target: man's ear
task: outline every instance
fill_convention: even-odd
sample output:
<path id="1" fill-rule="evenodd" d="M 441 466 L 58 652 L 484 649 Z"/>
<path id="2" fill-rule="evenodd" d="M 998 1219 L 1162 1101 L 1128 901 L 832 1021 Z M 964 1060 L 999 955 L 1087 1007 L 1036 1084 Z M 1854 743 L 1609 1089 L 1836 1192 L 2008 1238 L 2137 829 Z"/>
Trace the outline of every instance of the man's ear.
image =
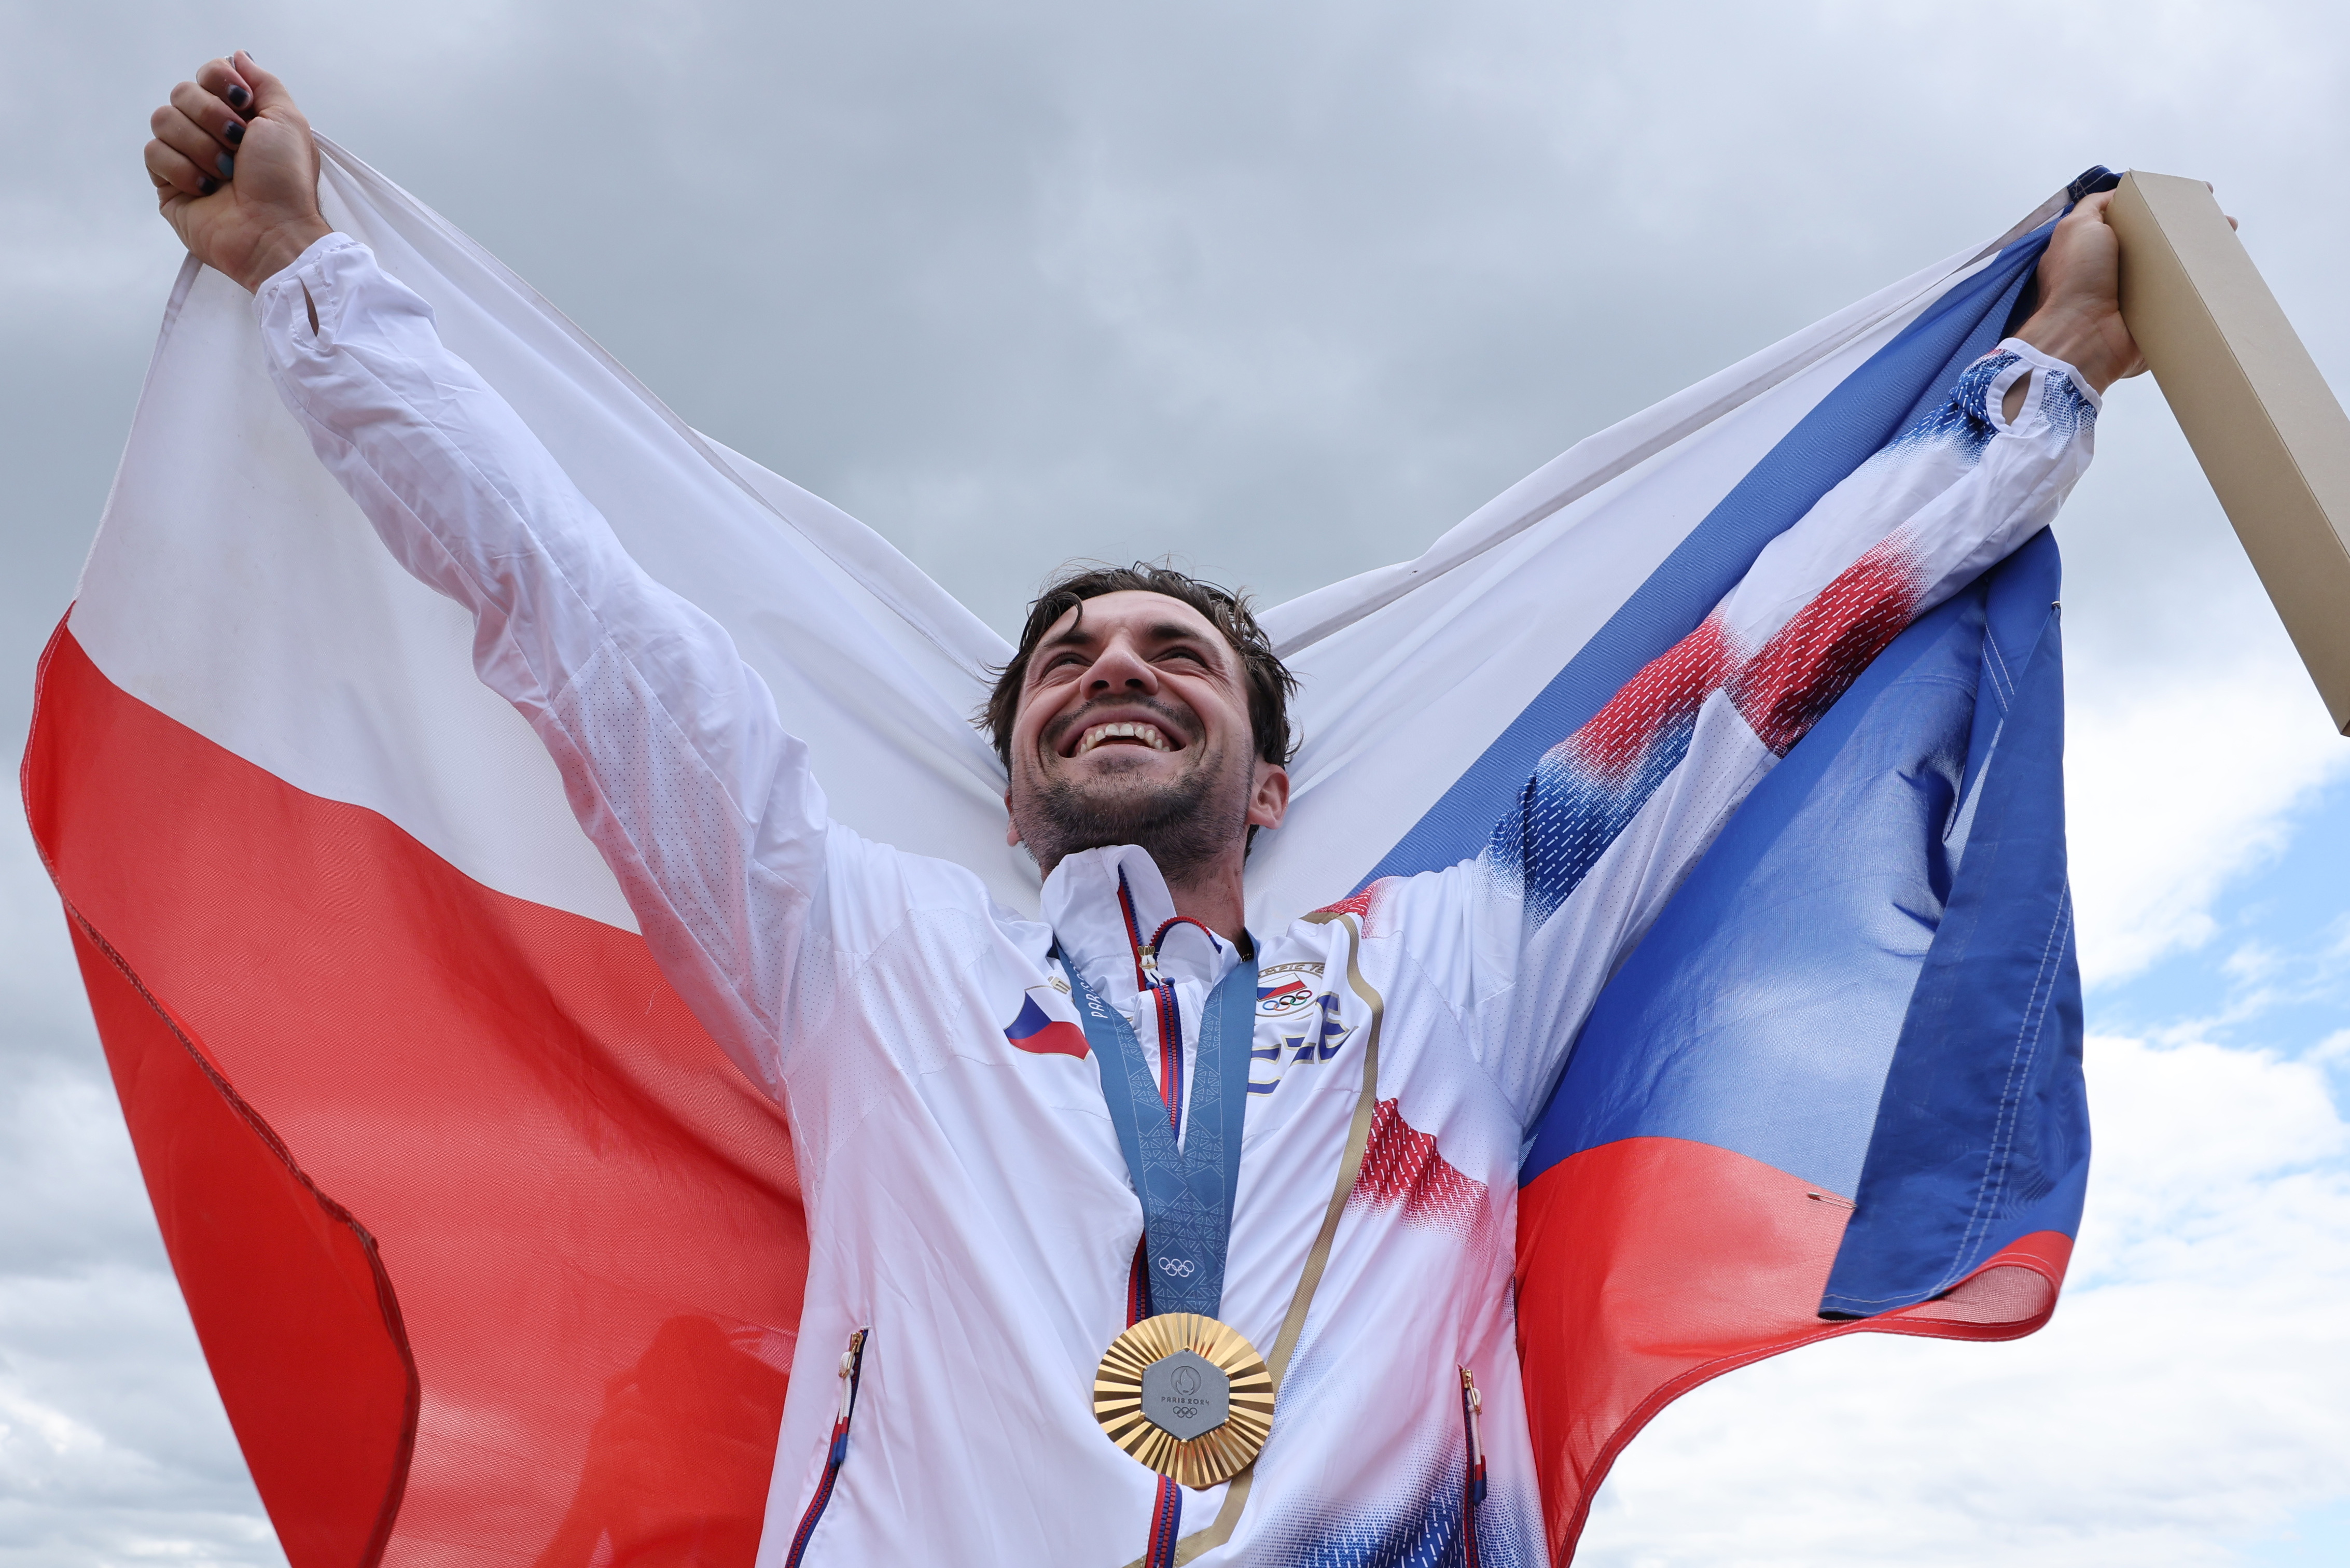
<path id="1" fill-rule="evenodd" d="M 1278 828 L 1284 816 L 1289 799 L 1290 781 L 1285 767 L 1258 760 L 1254 764 L 1254 785 L 1245 822 L 1253 827 Z"/>
<path id="2" fill-rule="evenodd" d="M 1023 842 L 1015 822 L 1011 819 L 1011 806 L 1009 791 L 1003 797 L 1007 816 L 1007 823 L 1005 832 L 1005 843 L 1011 846 L 1017 846 Z"/>

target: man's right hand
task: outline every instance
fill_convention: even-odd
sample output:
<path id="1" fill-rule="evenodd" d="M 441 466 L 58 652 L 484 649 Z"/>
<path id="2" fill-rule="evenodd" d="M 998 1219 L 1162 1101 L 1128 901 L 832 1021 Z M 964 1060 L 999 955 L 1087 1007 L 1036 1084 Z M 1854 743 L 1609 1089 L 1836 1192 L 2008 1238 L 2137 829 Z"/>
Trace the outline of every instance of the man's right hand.
<path id="1" fill-rule="evenodd" d="M 182 81 L 151 119 L 154 138 L 145 145 L 145 161 L 163 215 L 195 257 L 253 291 L 330 231 L 317 202 L 318 159 L 310 128 L 281 81 L 240 51 L 231 58 L 207 61 L 192 81 Z"/>

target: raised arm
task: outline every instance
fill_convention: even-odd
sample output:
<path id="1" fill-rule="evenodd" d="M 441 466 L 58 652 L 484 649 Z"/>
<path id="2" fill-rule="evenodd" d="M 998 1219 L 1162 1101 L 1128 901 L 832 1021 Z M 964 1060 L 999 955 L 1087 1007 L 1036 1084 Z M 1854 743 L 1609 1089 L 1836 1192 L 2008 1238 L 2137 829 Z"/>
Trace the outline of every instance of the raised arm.
<path id="1" fill-rule="evenodd" d="M 646 576 L 517 413 L 437 337 L 430 306 L 380 269 L 365 245 L 328 229 L 316 204 L 317 157 L 307 127 L 280 83 L 243 57 L 211 63 L 159 113 L 147 160 L 164 212 L 198 257 L 254 289 L 270 375 L 318 453 L 404 567 L 473 614 L 477 673 L 526 717 L 561 768 L 574 811 L 615 872 L 666 974 L 737 1063 L 772 1092 L 779 1086 L 782 1046 L 776 1014 L 827 864 L 827 815 L 800 742 L 783 729 L 770 692 L 716 621 Z M 197 160 L 213 147 L 238 146 L 206 170 Z"/>
<path id="2" fill-rule="evenodd" d="M 1458 940 L 1459 951 L 1438 968 L 1454 978 L 1472 1048 L 1524 1118 L 1537 1112 L 1599 991 L 1749 793 L 1894 638 L 2046 525 L 2088 463 L 2103 387 L 2141 367 L 2115 303 L 2115 251 L 2099 197 L 2082 203 L 2058 228 L 2041 266 L 2042 306 L 2020 332 L 1963 371 L 1945 400 L 1870 458 L 1768 547 L 1701 626 L 1638 672 L 1592 720 L 1548 751 L 1474 862 L 1369 890 L 1373 929 L 1418 930 L 1418 942 Z"/>

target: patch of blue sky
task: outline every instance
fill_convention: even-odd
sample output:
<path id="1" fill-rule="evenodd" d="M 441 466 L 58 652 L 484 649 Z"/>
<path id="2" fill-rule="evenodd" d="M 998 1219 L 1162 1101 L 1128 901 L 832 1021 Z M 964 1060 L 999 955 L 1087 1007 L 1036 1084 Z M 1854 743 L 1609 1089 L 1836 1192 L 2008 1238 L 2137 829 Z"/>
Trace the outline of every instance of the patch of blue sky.
<path id="1" fill-rule="evenodd" d="M 2222 1046 L 2317 1061 L 2325 1067 L 2336 1106 L 2350 1111 L 2350 782 L 2324 790 L 2293 815 L 2279 852 L 2224 888 L 2210 910 L 2215 927 L 2210 939 L 2189 950 L 2174 951 L 2136 976 L 2095 988 L 2085 999 L 2091 1033 L 2135 1036 L 2160 1044 L 2200 1040 Z M 2233 1543 L 2234 1559 L 2244 1568 L 2334 1568 L 2350 1562 L 2350 1478 L 2339 1493 L 2256 1540 Z"/>
<path id="2" fill-rule="evenodd" d="M 2238 1549 L 2238 1561 L 2242 1568 L 2339 1568 L 2350 1560 L 2350 1495 L 2323 1506 L 2300 1512 L 2283 1530 Z"/>
<path id="3" fill-rule="evenodd" d="M 2191 949 L 2171 952 L 2135 976 L 2096 987 L 2085 998 L 2090 1032 L 2168 1042 L 2194 1036 L 2224 1045 L 2263 1049 L 2297 1058 L 2315 1051 L 2332 1070 L 2337 1100 L 2350 1093 L 2350 782 L 2328 787 L 2294 814 L 2280 852 L 2223 889 L 2210 910 L 2214 929 L 2208 940 Z"/>

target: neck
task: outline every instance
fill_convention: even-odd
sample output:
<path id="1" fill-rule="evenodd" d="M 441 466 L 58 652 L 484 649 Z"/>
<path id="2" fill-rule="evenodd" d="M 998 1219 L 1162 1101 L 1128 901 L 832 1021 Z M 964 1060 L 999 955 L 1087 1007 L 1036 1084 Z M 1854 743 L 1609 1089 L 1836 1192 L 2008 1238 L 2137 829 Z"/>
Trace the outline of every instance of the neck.
<path id="1" fill-rule="evenodd" d="M 1235 851 L 1180 878 L 1170 877 L 1166 886 L 1178 916 L 1197 920 L 1237 946 L 1245 942 L 1245 908 L 1243 886 L 1243 853 Z"/>

